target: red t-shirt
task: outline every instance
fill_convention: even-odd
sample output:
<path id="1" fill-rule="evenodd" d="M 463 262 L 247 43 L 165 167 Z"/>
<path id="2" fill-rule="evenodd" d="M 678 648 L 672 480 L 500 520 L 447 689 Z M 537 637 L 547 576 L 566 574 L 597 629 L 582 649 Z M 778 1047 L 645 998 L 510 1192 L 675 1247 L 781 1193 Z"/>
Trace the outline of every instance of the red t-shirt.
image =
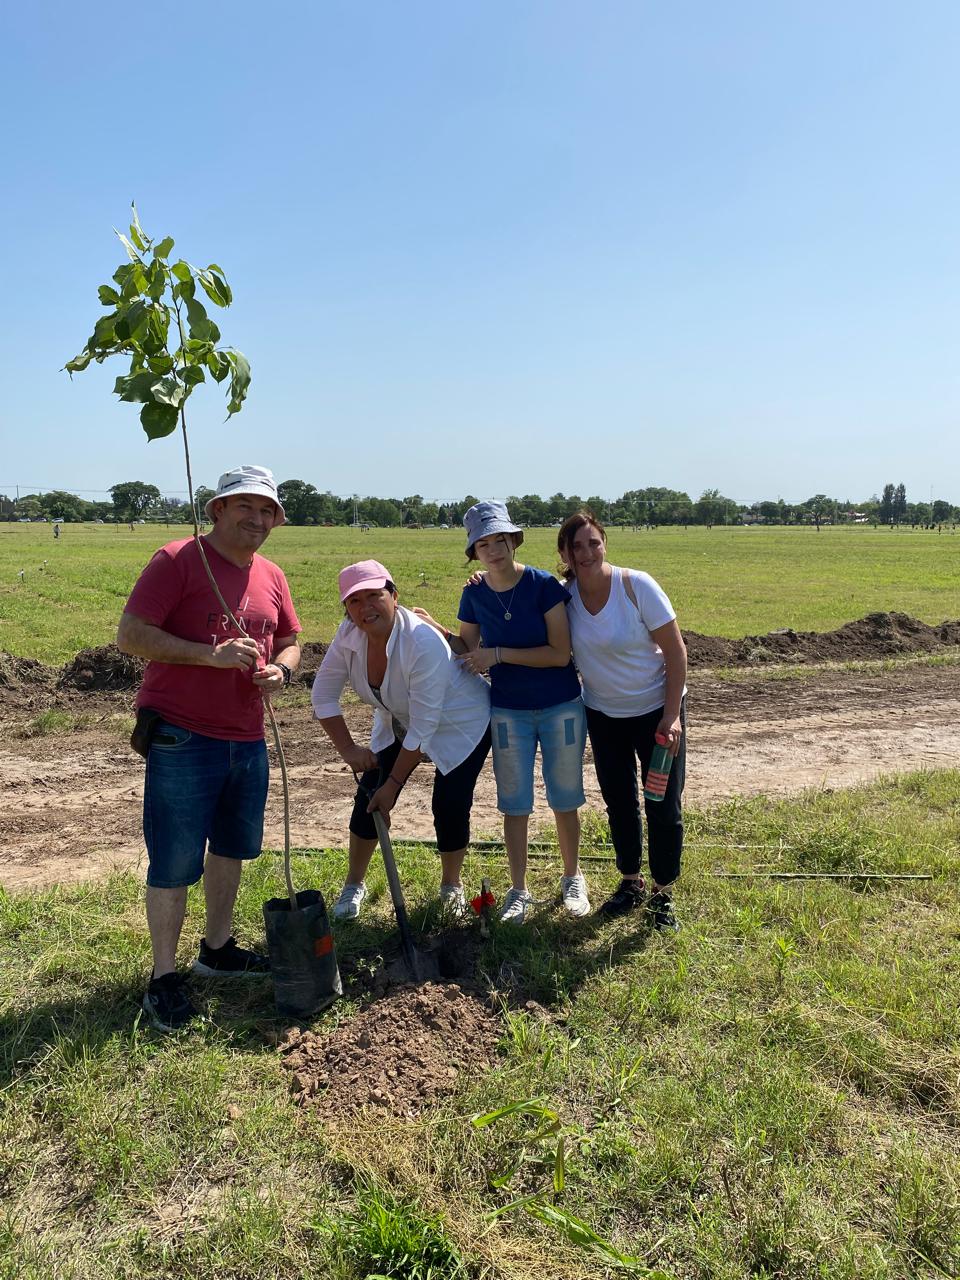
<path id="1" fill-rule="evenodd" d="M 209 737 L 253 742 L 263 736 L 263 706 L 261 693 L 252 681 L 253 670 L 220 670 L 207 667 L 149 661 L 135 704 L 155 709 L 171 722 Z M 193 538 L 170 543 L 158 550 L 141 574 L 124 610 L 182 639 L 212 645 L 239 634 L 222 611 L 206 575 Z M 203 544 L 211 570 L 227 603 L 231 606 L 246 635 L 256 640 L 265 664 L 272 659 L 274 635 L 285 637 L 301 631 L 284 574 L 279 567 L 255 553 L 251 564 L 243 569 L 221 556 L 204 537 Z"/>

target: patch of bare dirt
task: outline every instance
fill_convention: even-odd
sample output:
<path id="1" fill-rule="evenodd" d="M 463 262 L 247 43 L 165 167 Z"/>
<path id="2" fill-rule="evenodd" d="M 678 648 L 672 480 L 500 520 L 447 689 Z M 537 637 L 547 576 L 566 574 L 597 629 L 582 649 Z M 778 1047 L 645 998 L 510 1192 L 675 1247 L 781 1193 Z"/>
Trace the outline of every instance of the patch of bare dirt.
<path id="1" fill-rule="evenodd" d="M 296 1100 L 327 1114 L 336 1115 L 368 1107 L 379 1108 L 401 1117 L 413 1117 L 459 1087 L 463 1078 L 480 1073 L 491 1062 L 500 1032 L 499 1018 L 483 1000 L 453 983 L 425 983 L 421 986 L 402 985 L 329 1032 L 317 1033 L 291 1028 L 279 1045 L 285 1066 L 291 1073 Z"/>
<path id="2" fill-rule="evenodd" d="M 693 670 L 689 680 L 687 802 L 699 806 L 739 795 L 786 794 L 808 787 L 840 787 L 915 768 L 955 767 L 960 759 L 960 666 L 910 666 L 854 672 L 813 667 L 799 679 L 779 679 L 775 669 L 751 666 L 733 681 L 717 679 L 708 669 Z M 141 828 L 143 763 L 115 730 L 95 725 L 55 736 L 26 738 L 17 731 L 29 716 L 51 705 L 97 715 L 132 709 L 133 688 L 118 689 L 115 682 L 88 692 L 58 684 L 58 672 L 34 662 L 0 657 L 0 885 L 12 889 L 98 878 L 111 869 L 137 867 L 144 858 Z M 355 783 L 313 718 L 309 706 L 296 706 L 280 697 L 276 702 L 291 778 L 292 841 L 300 849 L 344 844 Z M 394 835 L 403 838 L 431 838 L 431 768 L 423 767 L 408 782 L 394 816 Z M 472 826 L 475 835 L 495 835 L 502 829 L 490 766 L 482 772 L 475 795 Z M 276 769 L 266 816 L 266 846 L 283 847 L 282 794 Z M 867 619 L 860 621 L 874 637 L 919 637 L 925 644 L 934 628 L 914 631 L 898 622 L 892 631 Z M 368 709 L 351 705 L 345 712 L 356 740 L 367 741 L 370 723 Z M 587 805 L 602 813 L 603 806 L 588 751 L 585 779 Z M 534 828 L 552 820 L 538 779 Z M 956 636 L 960 624 L 944 624 L 947 636 Z M 319 663 L 319 645 L 310 660 Z"/>
<path id="3" fill-rule="evenodd" d="M 895 612 L 877 612 L 828 632 L 798 632 L 791 629 L 775 630 L 766 634 L 734 639 L 702 635 L 692 632 L 684 632 L 690 667 L 749 666 L 768 663 L 841 662 L 882 658 L 921 652 L 931 652 L 944 647 L 960 645 L 960 621 L 946 621 L 936 626 L 930 626 L 906 614 Z"/>

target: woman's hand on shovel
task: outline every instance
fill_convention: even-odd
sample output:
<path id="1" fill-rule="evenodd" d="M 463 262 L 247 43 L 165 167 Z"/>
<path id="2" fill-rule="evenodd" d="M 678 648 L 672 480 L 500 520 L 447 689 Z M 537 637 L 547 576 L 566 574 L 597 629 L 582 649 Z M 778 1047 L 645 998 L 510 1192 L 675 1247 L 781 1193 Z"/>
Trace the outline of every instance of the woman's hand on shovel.
<path id="1" fill-rule="evenodd" d="M 342 751 L 341 755 L 346 764 L 358 775 L 377 767 L 378 761 L 376 754 L 367 748 L 353 744 L 347 749 Z"/>
<path id="2" fill-rule="evenodd" d="M 388 828 L 390 824 L 390 813 L 396 802 L 400 787 L 389 777 L 371 796 L 367 811 L 369 814 L 379 810 Z"/>

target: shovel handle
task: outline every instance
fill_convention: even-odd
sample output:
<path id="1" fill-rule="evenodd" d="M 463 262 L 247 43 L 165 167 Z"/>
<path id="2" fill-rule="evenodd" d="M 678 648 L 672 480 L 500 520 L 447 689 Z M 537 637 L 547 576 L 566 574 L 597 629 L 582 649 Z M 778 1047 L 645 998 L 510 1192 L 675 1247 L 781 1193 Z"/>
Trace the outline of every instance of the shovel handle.
<path id="1" fill-rule="evenodd" d="M 420 980 L 419 969 L 397 867 L 387 827 L 382 814 L 378 811 L 374 811 L 373 816 L 382 853 L 386 873 L 402 943 L 404 953 L 411 975 L 416 983 Z"/>
<path id="2" fill-rule="evenodd" d="M 414 982 L 420 982 L 419 967 L 392 845 L 387 825 L 383 816 L 377 809 L 372 815 L 383 858 L 389 888 L 405 957 L 409 971 Z M 372 794 L 363 785 L 359 776 L 355 773 L 358 787 L 363 794 L 368 796 Z M 383 774 L 381 769 L 380 777 L 382 785 Z"/>

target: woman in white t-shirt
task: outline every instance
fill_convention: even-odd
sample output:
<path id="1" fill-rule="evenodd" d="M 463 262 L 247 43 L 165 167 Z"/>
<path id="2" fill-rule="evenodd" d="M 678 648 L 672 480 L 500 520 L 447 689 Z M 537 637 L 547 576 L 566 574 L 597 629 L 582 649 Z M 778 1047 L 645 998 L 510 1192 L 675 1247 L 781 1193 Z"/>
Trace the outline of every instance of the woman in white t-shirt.
<path id="1" fill-rule="evenodd" d="M 591 512 L 581 511 L 569 517 L 558 532 L 558 546 L 571 596 L 567 609 L 575 662 L 580 672 L 595 770 L 607 810 L 621 884 L 598 912 L 614 918 L 645 905 L 644 884 L 641 868 L 643 839 L 637 765 L 644 783 L 658 735 L 674 758 L 663 800 L 645 802 L 652 891 L 645 904 L 657 929 L 677 930 L 671 888 L 679 876 L 683 836 L 681 801 L 685 770 L 684 704 L 687 663 L 685 646 L 670 600 L 650 574 L 611 565 L 606 558 L 606 532 Z"/>

